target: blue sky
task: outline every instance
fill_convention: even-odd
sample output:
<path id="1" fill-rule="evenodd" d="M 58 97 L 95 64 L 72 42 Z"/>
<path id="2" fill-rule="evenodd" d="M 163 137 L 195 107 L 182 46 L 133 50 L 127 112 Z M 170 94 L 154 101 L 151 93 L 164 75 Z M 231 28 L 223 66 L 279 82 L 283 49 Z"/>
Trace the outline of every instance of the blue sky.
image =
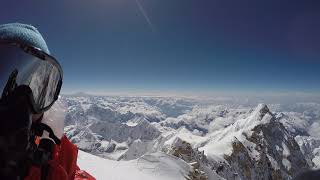
<path id="1" fill-rule="evenodd" d="M 0 23 L 19 22 L 36 25 L 45 38 L 53 55 L 61 62 L 65 75 L 62 93 L 80 92 L 189 92 L 193 93 L 217 91 L 237 91 L 242 92 L 246 91 L 257 92 L 261 91 L 280 92 L 309 92 L 316 93 L 320 92 L 320 10 L 320 2 L 307 0 L 262 0 L 258 1 L 250 0 L 176 0 L 172 1 L 158 0 L 101 0 L 81 1 L 77 0 L 59 1 L 26 1 L 12 0 L 4 2 L 0 9 Z"/>

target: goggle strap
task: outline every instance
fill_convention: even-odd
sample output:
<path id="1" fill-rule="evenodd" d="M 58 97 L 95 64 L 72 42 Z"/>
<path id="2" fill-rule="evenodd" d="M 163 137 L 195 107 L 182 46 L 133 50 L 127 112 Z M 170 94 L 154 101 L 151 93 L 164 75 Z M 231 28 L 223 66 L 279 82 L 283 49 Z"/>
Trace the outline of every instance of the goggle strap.
<path id="1" fill-rule="evenodd" d="M 43 131 L 47 131 L 49 133 L 49 137 L 58 145 L 62 144 L 61 143 L 60 139 L 56 136 L 55 135 L 53 131 L 50 126 L 46 125 L 48 124 L 40 123 L 33 123 L 32 126 L 32 128 L 36 136 L 40 136 L 40 138 L 43 134 Z"/>

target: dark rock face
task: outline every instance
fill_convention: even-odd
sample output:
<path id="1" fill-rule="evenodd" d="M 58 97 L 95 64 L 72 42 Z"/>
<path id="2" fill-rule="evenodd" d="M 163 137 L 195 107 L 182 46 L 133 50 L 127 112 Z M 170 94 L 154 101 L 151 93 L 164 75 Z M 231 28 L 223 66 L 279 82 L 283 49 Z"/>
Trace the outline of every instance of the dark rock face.
<path id="1" fill-rule="evenodd" d="M 283 163 L 279 163 L 282 174 L 286 174 L 292 177 L 293 176 L 309 168 L 307 162 L 304 158 L 304 156 L 300 150 L 299 146 L 295 140 L 293 136 L 292 136 L 287 132 L 282 124 L 278 122 L 273 122 L 265 125 L 257 126 L 254 130 L 255 132 L 252 137 L 258 139 L 254 137 L 258 136 L 259 130 L 264 135 L 265 145 L 260 148 L 268 153 L 271 156 L 278 162 L 281 162 L 281 160 L 286 159 L 290 162 L 292 168 L 285 167 Z M 282 148 L 278 149 L 276 148 L 282 146 Z M 284 151 L 290 151 L 288 153 Z M 283 147 L 287 147 L 287 150 L 285 148 Z"/>
<path id="2" fill-rule="evenodd" d="M 193 169 L 186 178 L 186 179 L 191 180 L 208 180 L 208 176 L 205 170 L 206 165 L 204 164 L 207 162 L 206 158 L 204 154 L 192 148 L 191 144 L 187 142 L 180 139 L 178 139 L 172 148 L 173 149 L 170 149 L 168 153 L 180 158 L 190 164 L 193 168 Z"/>

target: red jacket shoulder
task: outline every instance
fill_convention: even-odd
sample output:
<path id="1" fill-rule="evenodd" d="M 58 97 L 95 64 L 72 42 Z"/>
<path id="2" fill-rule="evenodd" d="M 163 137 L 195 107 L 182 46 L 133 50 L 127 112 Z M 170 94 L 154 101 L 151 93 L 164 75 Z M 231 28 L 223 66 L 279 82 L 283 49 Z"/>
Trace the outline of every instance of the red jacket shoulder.
<path id="1" fill-rule="evenodd" d="M 60 146 L 56 146 L 53 160 L 49 161 L 50 168 L 49 172 L 48 177 L 49 180 L 53 180 L 57 179 L 62 180 L 94 180 L 96 179 L 86 172 L 79 169 L 77 165 L 78 150 L 77 146 L 76 146 L 70 142 L 66 136 L 62 136 L 61 142 Z M 29 175 L 24 179 L 27 180 L 40 180 L 41 175 L 41 171 L 40 169 L 36 167 L 32 167 L 29 172 Z"/>

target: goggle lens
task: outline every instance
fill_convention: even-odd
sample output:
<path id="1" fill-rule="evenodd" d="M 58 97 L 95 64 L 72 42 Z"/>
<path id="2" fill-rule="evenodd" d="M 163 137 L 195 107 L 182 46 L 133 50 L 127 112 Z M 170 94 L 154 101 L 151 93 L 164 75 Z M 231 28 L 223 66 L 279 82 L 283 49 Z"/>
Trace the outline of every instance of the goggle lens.
<path id="1" fill-rule="evenodd" d="M 51 61 L 45 60 L 49 57 L 40 58 L 24 51 L 19 47 L 8 44 L 0 44 L 0 93 L 2 93 L 2 97 L 6 96 L 12 92 L 18 87 L 22 85 L 28 86 L 32 91 L 34 108 L 38 111 L 45 109 L 49 106 L 55 101 L 60 90 L 60 86 L 59 84 L 62 80 L 61 72 L 58 66 Z"/>

